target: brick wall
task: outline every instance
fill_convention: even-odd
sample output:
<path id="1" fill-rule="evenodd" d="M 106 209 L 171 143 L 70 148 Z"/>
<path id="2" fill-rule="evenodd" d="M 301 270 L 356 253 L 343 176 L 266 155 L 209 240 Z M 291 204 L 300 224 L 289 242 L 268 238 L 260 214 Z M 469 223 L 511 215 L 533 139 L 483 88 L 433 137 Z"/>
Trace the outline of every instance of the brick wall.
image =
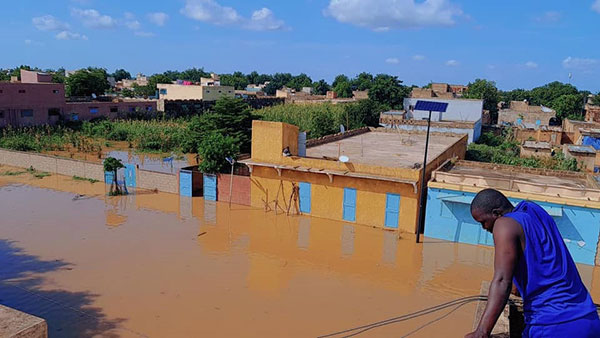
<path id="1" fill-rule="evenodd" d="M 251 178 L 248 176 L 241 176 L 233 175 L 232 198 L 231 200 L 233 204 L 251 206 Z M 217 199 L 218 201 L 227 202 L 229 201 L 229 195 L 231 175 L 225 174 L 219 174 L 217 178 L 218 189 L 217 187 L 218 194 Z"/>
<path id="2" fill-rule="evenodd" d="M 170 174 L 155 172 L 144 170 L 138 169 L 136 175 L 137 187 L 139 188 L 153 190 L 155 189 L 162 192 L 177 194 L 179 193 L 179 174 Z"/>
<path id="3" fill-rule="evenodd" d="M 313 147 L 327 143 L 338 141 L 346 138 L 366 133 L 370 131 L 369 127 L 365 127 L 357 129 L 348 131 L 344 133 L 339 133 L 331 135 L 324 136 L 320 138 L 312 139 L 307 141 L 306 146 L 308 148 Z"/>

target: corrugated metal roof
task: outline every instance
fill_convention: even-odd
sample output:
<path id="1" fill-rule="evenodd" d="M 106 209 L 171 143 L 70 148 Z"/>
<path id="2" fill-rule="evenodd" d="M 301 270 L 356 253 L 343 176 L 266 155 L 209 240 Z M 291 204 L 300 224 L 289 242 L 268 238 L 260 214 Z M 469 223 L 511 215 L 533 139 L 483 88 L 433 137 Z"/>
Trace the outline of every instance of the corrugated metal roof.
<path id="1" fill-rule="evenodd" d="M 551 149 L 551 147 L 550 143 L 546 142 L 526 141 L 525 141 L 523 145 L 523 147 L 529 148 L 542 149 Z"/>
<path id="2" fill-rule="evenodd" d="M 596 152 L 596 150 L 591 146 L 571 145 L 570 145 L 567 147 L 570 152 L 582 153 L 586 153 L 595 154 Z"/>

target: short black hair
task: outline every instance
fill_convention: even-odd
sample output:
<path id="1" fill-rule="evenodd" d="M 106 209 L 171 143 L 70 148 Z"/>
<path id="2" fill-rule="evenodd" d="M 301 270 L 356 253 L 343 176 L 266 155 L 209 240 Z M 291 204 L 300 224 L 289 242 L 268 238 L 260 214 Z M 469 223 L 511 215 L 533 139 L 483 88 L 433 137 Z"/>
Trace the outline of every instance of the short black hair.
<path id="1" fill-rule="evenodd" d="M 475 210 L 480 210 L 487 214 L 492 212 L 497 209 L 504 210 L 508 210 L 514 207 L 513 206 L 504 194 L 494 189 L 484 189 L 477 194 L 473 200 L 471 204 L 471 213 Z"/>

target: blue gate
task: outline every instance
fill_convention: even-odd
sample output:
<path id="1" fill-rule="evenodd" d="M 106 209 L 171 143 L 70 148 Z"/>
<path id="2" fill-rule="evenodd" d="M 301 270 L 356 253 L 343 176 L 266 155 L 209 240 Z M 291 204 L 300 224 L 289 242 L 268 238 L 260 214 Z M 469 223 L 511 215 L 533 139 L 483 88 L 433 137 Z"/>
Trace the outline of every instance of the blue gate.
<path id="1" fill-rule="evenodd" d="M 391 228 L 398 228 L 399 213 L 400 207 L 400 195 L 394 194 L 387 194 L 386 206 L 385 221 L 385 226 Z"/>
<path id="2" fill-rule="evenodd" d="M 344 189 L 343 212 L 343 220 L 354 222 L 356 219 L 356 189 L 348 188 Z"/>
<path id="3" fill-rule="evenodd" d="M 114 179 L 114 173 L 112 172 L 106 172 L 104 173 L 105 183 L 108 184 L 112 184 Z"/>
<path id="4" fill-rule="evenodd" d="M 132 164 L 125 164 L 125 183 L 127 187 L 136 187 L 136 166 Z"/>
<path id="5" fill-rule="evenodd" d="M 204 192 L 204 196 L 205 200 L 213 201 L 217 201 L 217 179 L 216 175 L 212 175 L 204 174 L 203 179 Z"/>
<path id="6" fill-rule="evenodd" d="M 300 210 L 301 213 L 311 214 L 311 185 L 310 183 L 300 182 L 299 185 Z"/>
<path id="7" fill-rule="evenodd" d="M 192 191 L 192 171 L 190 170 L 182 170 L 184 169 L 180 170 L 179 180 L 180 188 L 180 195 L 182 196 L 191 197 L 193 196 Z"/>

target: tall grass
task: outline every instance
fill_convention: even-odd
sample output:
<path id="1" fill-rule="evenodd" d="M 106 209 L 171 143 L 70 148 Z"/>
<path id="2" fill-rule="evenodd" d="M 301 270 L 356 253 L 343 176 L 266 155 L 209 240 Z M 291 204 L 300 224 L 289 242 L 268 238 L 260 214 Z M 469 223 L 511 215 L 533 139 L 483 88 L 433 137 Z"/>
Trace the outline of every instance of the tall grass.
<path id="1" fill-rule="evenodd" d="M 346 125 L 347 121 L 346 113 L 343 105 L 335 105 L 328 103 L 323 104 L 311 104 L 303 105 L 293 104 L 279 105 L 258 110 L 255 112 L 262 120 L 271 121 L 283 122 L 295 125 L 299 127 L 301 131 L 307 132 L 309 138 L 315 138 L 334 133 L 339 132 L 339 127 L 341 124 Z"/>

